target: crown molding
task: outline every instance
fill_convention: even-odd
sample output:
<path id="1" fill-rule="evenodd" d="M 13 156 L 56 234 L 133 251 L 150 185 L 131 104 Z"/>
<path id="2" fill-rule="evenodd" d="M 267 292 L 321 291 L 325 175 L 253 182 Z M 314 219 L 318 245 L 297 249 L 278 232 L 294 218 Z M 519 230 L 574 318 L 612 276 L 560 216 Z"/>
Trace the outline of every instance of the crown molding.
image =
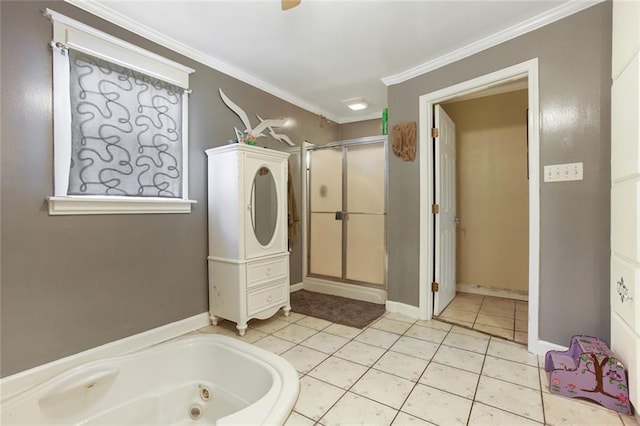
<path id="1" fill-rule="evenodd" d="M 185 56 L 200 63 L 262 90 L 272 95 L 310 112 L 323 116 L 339 124 L 342 120 L 337 116 L 295 96 L 288 92 L 272 85 L 244 71 L 234 67 L 226 63 L 165 35 L 126 16 L 107 7 L 96 0 L 63 0 L 66 2 L 151 41 Z"/>
<path id="2" fill-rule="evenodd" d="M 387 86 L 401 83 L 418 76 L 442 67 L 505 42 L 586 9 L 604 1 L 604 0 L 571 0 L 548 11 L 503 30 L 425 63 L 396 74 L 382 78 L 381 81 Z"/>
<path id="3" fill-rule="evenodd" d="M 370 120 L 375 119 L 382 119 L 382 110 L 377 110 L 366 115 L 348 116 L 339 118 L 338 124 L 346 124 L 350 123 Z"/>

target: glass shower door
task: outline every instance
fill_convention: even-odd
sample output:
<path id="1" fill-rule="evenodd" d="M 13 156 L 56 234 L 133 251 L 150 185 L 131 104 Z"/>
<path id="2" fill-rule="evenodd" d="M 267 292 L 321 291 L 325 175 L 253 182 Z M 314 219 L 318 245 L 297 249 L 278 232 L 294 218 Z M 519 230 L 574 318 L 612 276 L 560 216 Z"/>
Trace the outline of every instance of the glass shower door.
<path id="1" fill-rule="evenodd" d="M 341 281 L 384 287 L 386 266 L 385 235 L 386 212 L 385 203 L 385 146 L 383 142 L 377 142 L 316 149 L 308 151 L 309 159 L 309 264 L 308 269 L 309 275 L 330 278 Z"/>
<path id="2" fill-rule="evenodd" d="M 384 143 L 350 146 L 346 147 L 346 226 L 346 279 L 384 286 L 385 258 L 385 168 Z"/>
<path id="3" fill-rule="evenodd" d="M 342 211 L 342 201 L 343 197 L 342 184 L 342 148 L 336 149 L 325 149 L 309 152 L 310 158 L 309 185 L 310 223 L 309 274 L 332 277 L 342 277 L 342 222 L 336 219 L 336 212 Z"/>

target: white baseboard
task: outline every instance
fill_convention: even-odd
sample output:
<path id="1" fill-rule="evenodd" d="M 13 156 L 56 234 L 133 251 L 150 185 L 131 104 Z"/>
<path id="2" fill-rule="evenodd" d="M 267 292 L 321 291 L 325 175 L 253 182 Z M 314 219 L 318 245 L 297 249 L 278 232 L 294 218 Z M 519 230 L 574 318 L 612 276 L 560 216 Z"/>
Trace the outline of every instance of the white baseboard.
<path id="1" fill-rule="evenodd" d="M 205 312 L 191 317 L 168 324 L 134 335 L 118 340 L 63 358 L 5 377 L 0 380 L 0 394 L 2 401 L 12 396 L 46 380 L 66 370 L 91 361 L 132 352 L 166 341 L 206 326 L 210 324 L 209 313 Z"/>
<path id="2" fill-rule="evenodd" d="M 477 294 L 488 296 L 512 299 L 526 301 L 528 301 L 528 291 L 523 291 L 485 287 L 474 284 L 456 283 L 456 290 L 459 292 Z"/>
<path id="3" fill-rule="evenodd" d="M 373 303 L 380 304 L 385 304 L 387 298 L 387 294 L 386 290 L 338 282 L 334 282 L 315 278 L 305 277 L 303 283 L 303 288 L 310 291 L 344 297 Z"/>
<path id="4" fill-rule="evenodd" d="M 556 344 L 542 340 L 538 340 L 537 347 L 536 349 L 537 355 L 544 356 L 548 351 L 553 350 L 565 351 L 568 350 L 568 347 Z"/>
<path id="5" fill-rule="evenodd" d="M 420 311 L 419 307 L 398 302 L 387 300 L 385 304 L 386 310 L 389 312 L 397 313 L 416 319 L 420 319 Z"/>
<path id="6" fill-rule="evenodd" d="M 297 292 L 295 291 L 301 290 L 305 287 L 303 287 L 303 282 L 301 282 L 294 284 L 290 285 L 290 293 L 293 292 Z"/>

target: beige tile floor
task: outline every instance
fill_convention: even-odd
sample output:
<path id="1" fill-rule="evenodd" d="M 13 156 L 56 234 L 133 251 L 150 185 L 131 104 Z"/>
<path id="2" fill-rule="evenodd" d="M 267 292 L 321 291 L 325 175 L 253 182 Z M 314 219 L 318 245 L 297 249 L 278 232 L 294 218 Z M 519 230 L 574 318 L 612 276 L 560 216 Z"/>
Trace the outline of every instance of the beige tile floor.
<path id="1" fill-rule="evenodd" d="M 438 318 L 448 322 L 463 326 L 521 343 L 527 343 L 528 317 L 528 302 L 509 299 L 458 292 L 455 297 Z"/>
<path id="2" fill-rule="evenodd" d="M 633 417 L 621 415 L 591 403 L 559 397 L 548 393 L 548 378 L 541 358 L 528 353 L 522 345 L 438 321 L 418 321 L 391 312 L 363 330 L 332 323 L 324 320 L 293 313 L 288 318 L 279 314 L 268 321 L 251 320 L 245 337 L 241 338 L 234 333 L 234 324 L 226 321 L 198 330 L 199 333 L 218 333 L 232 336 L 279 354 L 292 363 L 300 375 L 300 394 L 286 425 L 492 425 L 638 425 Z"/>

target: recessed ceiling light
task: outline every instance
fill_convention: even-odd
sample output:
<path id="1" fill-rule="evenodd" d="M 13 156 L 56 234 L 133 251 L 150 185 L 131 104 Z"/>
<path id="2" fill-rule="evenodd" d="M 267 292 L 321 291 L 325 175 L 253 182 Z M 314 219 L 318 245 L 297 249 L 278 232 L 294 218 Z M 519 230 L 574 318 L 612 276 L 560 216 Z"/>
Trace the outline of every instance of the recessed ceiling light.
<path id="1" fill-rule="evenodd" d="M 363 98 L 356 98 L 352 99 L 344 100 L 342 102 L 348 106 L 351 109 L 355 111 L 366 109 L 369 105 L 367 101 Z"/>

